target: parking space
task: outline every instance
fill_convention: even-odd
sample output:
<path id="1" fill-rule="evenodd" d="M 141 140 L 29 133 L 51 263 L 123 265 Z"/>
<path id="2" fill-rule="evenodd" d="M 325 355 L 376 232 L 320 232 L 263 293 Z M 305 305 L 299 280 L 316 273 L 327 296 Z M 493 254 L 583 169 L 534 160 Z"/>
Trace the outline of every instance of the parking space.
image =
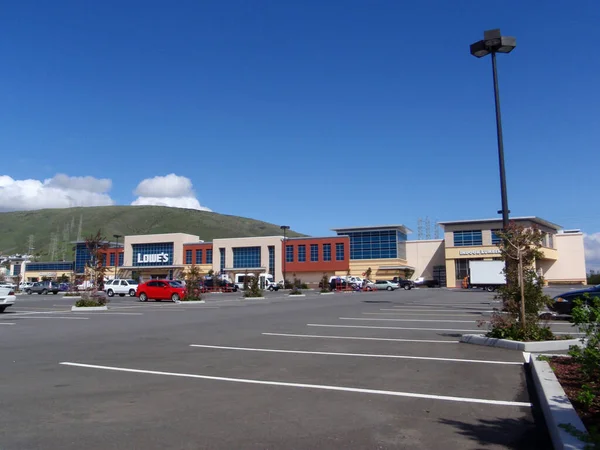
<path id="1" fill-rule="evenodd" d="M 297 299 L 275 292 L 264 300 L 244 300 L 234 297 L 207 298 L 206 304 L 140 303 L 126 297 L 113 300 L 110 313 L 66 313 L 72 299 L 23 299 L 12 314 L 2 314 L 0 322 L 25 326 L 0 327 L 0 359 L 13 362 L 0 367 L 0 376 L 13 380 L 9 390 L 0 385 L 7 408 L 0 409 L 0 447 L 4 449 L 147 448 L 224 448 L 338 448 L 342 449 L 389 448 L 548 448 L 549 442 L 537 415 L 536 400 L 529 391 L 522 353 L 458 343 L 463 332 L 482 332 L 477 323 L 495 307 L 492 295 L 481 292 L 462 293 L 437 288 L 395 292 L 319 295 L 315 291 Z M 76 320 L 32 320 L 25 324 L 29 317 L 70 317 Z M 556 323 L 551 326 L 566 333 L 569 325 Z"/>

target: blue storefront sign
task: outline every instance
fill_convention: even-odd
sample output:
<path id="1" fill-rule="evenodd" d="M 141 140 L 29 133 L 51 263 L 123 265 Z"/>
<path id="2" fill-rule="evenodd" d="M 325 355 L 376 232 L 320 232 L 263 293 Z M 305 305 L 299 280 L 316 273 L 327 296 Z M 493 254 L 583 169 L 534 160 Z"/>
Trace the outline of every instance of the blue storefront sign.
<path id="1" fill-rule="evenodd" d="M 169 266 L 173 264 L 173 243 L 154 243 L 150 244 L 132 244 L 133 256 L 132 266 L 146 267 Z"/>

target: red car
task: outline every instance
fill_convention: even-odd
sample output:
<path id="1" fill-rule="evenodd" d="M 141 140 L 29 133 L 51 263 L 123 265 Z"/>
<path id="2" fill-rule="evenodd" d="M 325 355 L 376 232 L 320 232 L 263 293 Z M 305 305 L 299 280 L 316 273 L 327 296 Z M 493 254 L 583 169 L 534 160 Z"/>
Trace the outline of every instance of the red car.
<path id="1" fill-rule="evenodd" d="M 171 280 L 152 280 L 137 286 L 136 297 L 138 297 L 140 301 L 144 302 L 150 299 L 158 301 L 163 300 L 171 300 L 175 302 L 185 297 L 186 293 L 185 287 L 179 283 Z"/>

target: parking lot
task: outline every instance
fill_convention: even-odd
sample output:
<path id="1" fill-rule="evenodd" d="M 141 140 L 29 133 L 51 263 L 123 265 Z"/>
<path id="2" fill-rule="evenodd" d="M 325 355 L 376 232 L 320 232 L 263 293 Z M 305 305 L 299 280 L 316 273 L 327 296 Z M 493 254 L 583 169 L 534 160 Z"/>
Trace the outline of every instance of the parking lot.
<path id="1" fill-rule="evenodd" d="M 306 297 L 292 298 L 281 292 L 267 294 L 266 300 L 242 300 L 239 294 L 210 295 L 202 306 L 159 302 L 140 303 L 134 298 L 114 297 L 108 312 L 85 313 L 69 311 L 74 300 L 60 296 L 19 296 L 16 306 L 0 316 L 0 422 L 0 449 L 271 449 L 286 448 L 393 449 L 549 448 L 550 444 L 537 410 L 537 402 L 528 384 L 523 353 L 458 343 L 461 333 L 482 331 L 476 324 L 495 306 L 492 294 L 476 291 L 454 291 L 443 289 L 420 290 L 368 293 L 341 293 L 325 296 L 310 291 Z M 551 325 L 558 333 L 574 333 L 569 323 L 557 322 Z"/>

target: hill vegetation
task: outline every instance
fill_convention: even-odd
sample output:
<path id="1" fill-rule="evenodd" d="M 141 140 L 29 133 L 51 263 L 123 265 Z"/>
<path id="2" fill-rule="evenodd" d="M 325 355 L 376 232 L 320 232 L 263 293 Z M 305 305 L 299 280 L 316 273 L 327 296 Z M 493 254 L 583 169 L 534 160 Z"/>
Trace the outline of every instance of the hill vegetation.
<path id="1" fill-rule="evenodd" d="M 196 210 L 158 206 L 105 206 L 61 209 L 51 209 L 0 213 L 0 254 L 27 253 L 31 247 L 37 260 L 73 260 L 73 242 L 94 234 L 99 230 L 109 240 L 114 240 L 113 235 L 133 235 L 180 232 L 196 235 L 206 242 L 217 238 L 282 235 L 278 225 L 247 218 Z M 289 230 L 288 235 L 292 237 L 303 235 Z"/>

